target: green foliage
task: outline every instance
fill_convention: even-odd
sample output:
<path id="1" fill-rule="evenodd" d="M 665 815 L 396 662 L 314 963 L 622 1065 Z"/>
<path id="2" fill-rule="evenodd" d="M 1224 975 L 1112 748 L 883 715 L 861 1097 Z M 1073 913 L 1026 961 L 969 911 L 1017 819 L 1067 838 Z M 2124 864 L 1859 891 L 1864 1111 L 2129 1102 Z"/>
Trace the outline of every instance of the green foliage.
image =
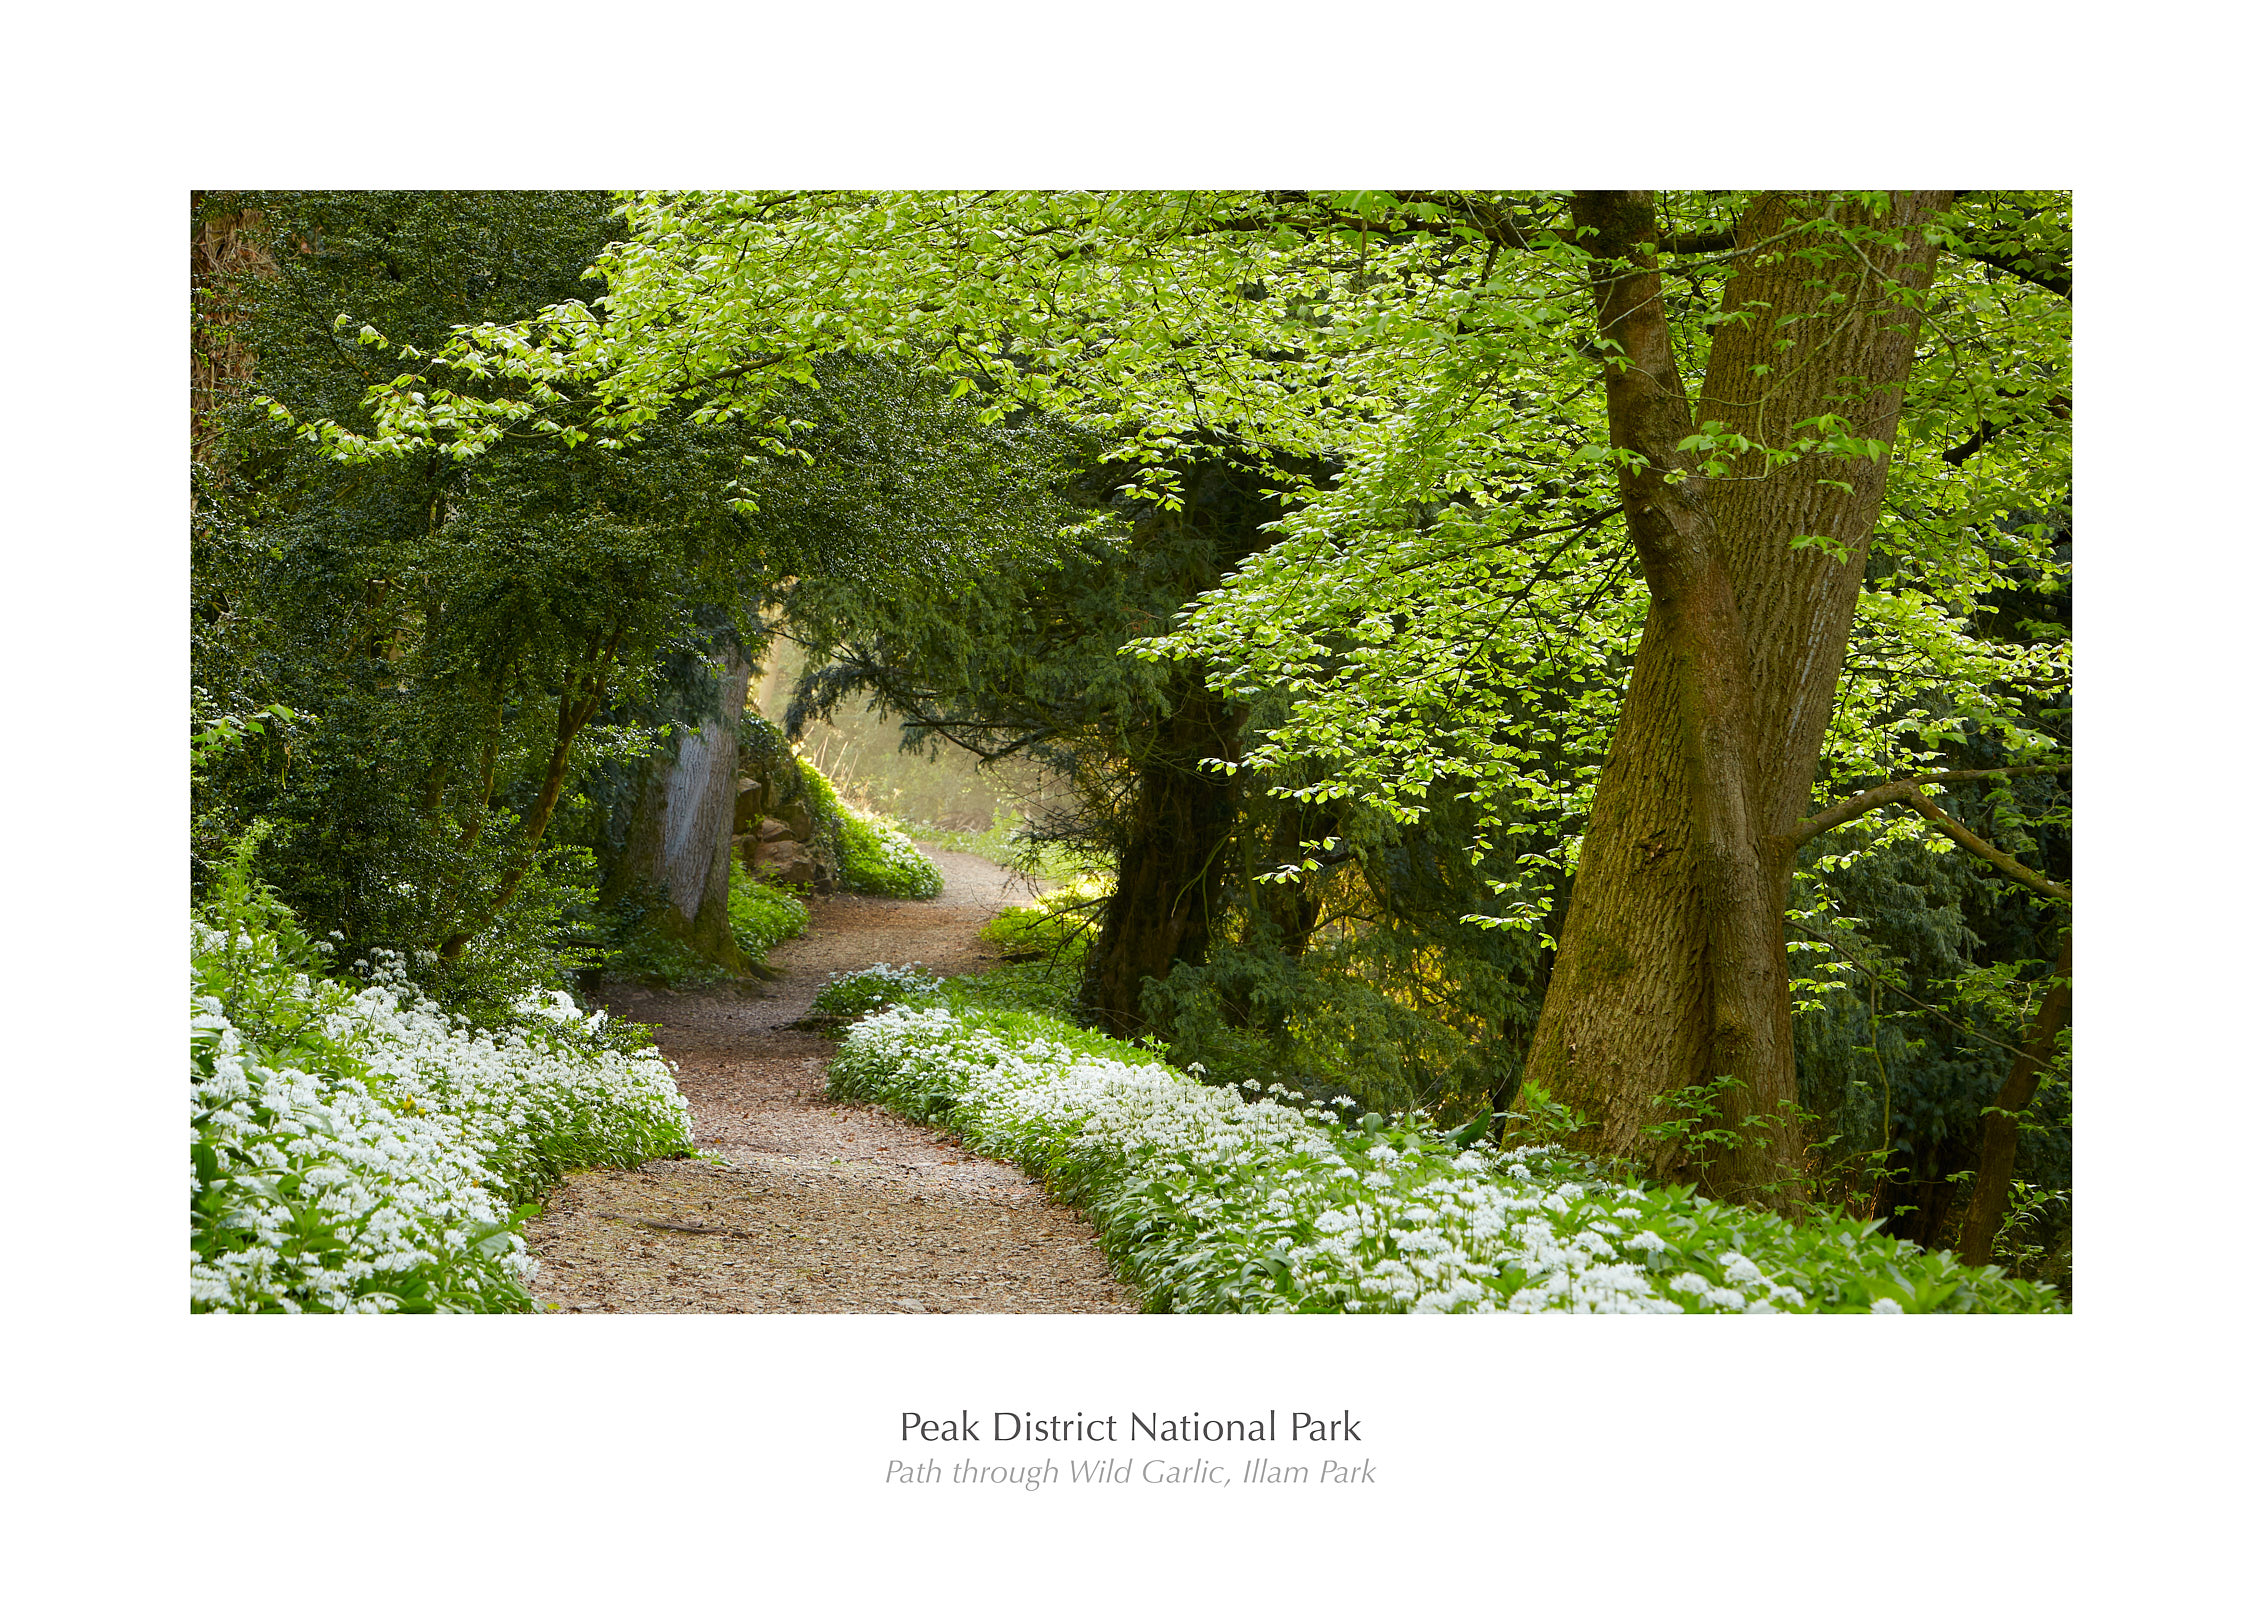
<path id="1" fill-rule="evenodd" d="M 563 994 L 522 996 L 514 1026 L 497 1034 L 474 1029 L 420 995 L 398 961 L 381 962 L 361 989 L 324 975 L 325 944 L 307 938 L 288 909 L 252 872 L 252 855 L 268 830 L 256 827 L 235 847 L 192 929 L 191 1124 L 191 1306 L 218 1311 L 519 1311 L 529 1309 L 520 1224 L 541 1192 L 573 1166 L 628 1165 L 689 1149 L 689 1111 L 648 1039 L 577 1011 Z"/>
<path id="2" fill-rule="evenodd" d="M 604 974 L 612 980 L 654 985 L 677 991 L 697 991 L 732 982 L 733 974 L 721 965 L 703 958 L 666 927 L 663 919 L 650 914 L 658 908 L 639 897 L 626 897 L 615 909 L 614 932 L 604 948 Z"/>
<path id="3" fill-rule="evenodd" d="M 1018 817 L 995 810 L 989 826 L 983 829 L 955 828 L 898 816 L 895 820 L 900 830 L 915 841 L 934 844 L 942 848 L 979 857 L 1001 867 L 1014 867 L 1017 862 L 1017 836 L 1020 824 Z"/>
<path id="4" fill-rule="evenodd" d="M 979 972 L 946 979 L 944 991 L 956 1001 L 975 1006 L 1043 1016 L 1067 1022 L 1074 1020 L 1080 979 L 1079 965 L 1070 961 L 999 964 Z"/>
<path id="5" fill-rule="evenodd" d="M 809 909 L 797 896 L 769 884 L 757 884 L 750 878 L 741 862 L 734 856 L 731 865 L 729 913 L 734 941 L 750 962 L 759 964 L 769 951 L 787 940 L 801 936 L 809 926 Z"/>
<path id="6" fill-rule="evenodd" d="M 905 899 L 933 899 L 944 886 L 940 870 L 919 851 L 915 843 L 885 820 L 850 812 L 844 817 L 842 870 L 844 884 L 855 892 Z"/>
<path id="7" fill-rule="evenodd" d="M 1882 1236 L 1873 1224 L 1826 1213 L 1804 1223 L 1699 1199 L 1691 1189 L 1625 1186 L 1551 1147 L 1487 1150 L 1488 1118 L 1445 1132 L 1423 1117 L 1342 1116 L 1279 1086 L 1204 1087 L 1141 1050 L 1051 1019 L 968 1008 L 955 1014 L 891 1010 L 854 1025 L 829 1068 L 829 1092 L 950 1128 L 972 1148 L 1018 1163 L 1093 1218 L 1111 1258 L 1157 1311 L 2043 1312 L 2062 1309 L 2050 1291 Z"/>
<path id="8" fill-rule="evenodd" d="M 478 268 L 510 228 L 558 244 L 513 202 L 465 233 L 466 202 L 321 197 L 322 247 L 278 280 L 323 312 L 264 345 L 284 410 L 239 423 L 240 483 L 204 511 L 198 554 L 200 727 L 287 703 L 314 720 L 216 752 L 197 792 L 200 852 L 260 814 L 282 818 L 286 895 L 358 947 L 427 948 L 510 881 L 527 909 L 479 924 L 494 973 L 462 988 L 498 997 L 575 926 L 587 873 L 533 847 L 532 794 L 591 613 L 616 606 L 633 657 L 693 600 L 775 598 L 817 665 L 789 722 L 871 690 L 922 740 L 1039 759 L 1068 781 L 1069 807 L 1028 819 L 1028 838 L 1120 853 L 1142 773 L 1200 770 L 1236 791 L 1211 957 L 1150 985 L 1147 1013 L 1178 1059 L 1454 1119 L 1510 1100 L 1648 601 L 1623 530 L 1598 384 L 1589 272 L 1559 192 L 1314 193 L 655 194 L 636 198 L 602 255 L 605 316 L 549 287 L 555 248 L 502 253 L 518 276 Z M 1972 192 L 1932 224 L 1948 253 L 1917 318 L 1918 355 L 1818 776 L 1821 795 L 1884 771 L 2039 759 L 2068 749 L 2070 467 L 2064 195 Z M 2041 970 L 2042 926 L 1884 813 L 1802 860 L 1795 912 L 1845 947 L 1795 947 L 1801 1095 L 1837 1194 L 1897 1227 L 1939 1223 L 2003 1054 Z M 1740 476 L 1880 448 L 1822 415 L 1771 447 L 1712 423 L 1683 443 L 1701 474 Z M 1665 293 L 1681 370 L 1702 375 L 1735 251 L 1677 250 Z M 815 848 L 866 892 L 920 893 L 921 869 L 823 789 Z M 1843 192 L 1768 245 L 1814 259 L 1882 243 L 1877 195 Z M 2065 1192 L 2071 1085 L 2048 1081 L 2021 1162 L 2035 1196 Z M 2064 851 L 2058 796 L 2021 795 L 1991 830 L 2030 855 Z M 281 460 L 276 424 L 350 415 L 368 384 L 369 430 L 307 429 L 354 477 Z M 1750 197 L 1706 190 L 1660 198 L 1668 233 L 1720 236 Z M 1234 734 L 1204 761 L 1165 738 L 1173 718 L 1210 696 Z M 749 592 L 726 551 L 798 573 L 790 593 Z M 976 980 L 1041 990 L 1033 963 Z M 531 527 L 540 550 L 521 572 L 512 538 Z"/>
<path id="9" fill-rule="evenodd" d="M 193 786 L 199 882 L 209 882 L 219 846 L 256 816 L 278 823 L 267 867 L 283 897 L 355 954 L 385 948 L 440 955 L 420 976 L 436 995 L 488 1025 L 504 1024 L 513 995 L 569 981 L 595 943 L 596 861 L 574 838 L 588 811 L 580 786 L 602 764 L 636 762 L 651 747 L 648 729 L 598 717 L 616 698 L 631 698 L 663 652 L 697 640 L 701 607 L 743 607 L 758 534 L 731 505 L 745 431 L 662 419 L 631 449 L 577 452 L 540 424 L 456 470 L 393 460 L 342 466 L 297 443 L 279 417 L 346 409 L 372 380 L 423 384 L 428 369 L 409 342 L 439 342 L 455 324 L 520 317 L 573 293 L 611 228 L 603 195 L 248 193 L 272 266 L 235 286 L 243 319 L 227 328 L 271 405 L 240 396 L 221 411 L 210 465 L 200 475 L 192 569 L 192 663 L 200 737 L 252 723 L 256 708 L 283 704 L 302 714 L 279 734 L 213 746 Z M 362 341 L 336 324 L 385 323 L 397 343 Z"/>
<path id="10" fill-rule="evenodd" d="M 1092 938 L 1098 907 L 1095 902 L 1077 893 L 1080 886 L 1072 886 L 1029 906 L 1012 906 L 1002 909 L 982 929 L 979 936 L 1011 960 L 1080 961 Z"/>
<path id="11" fill-rule="evenodd" d="M 923 967 L 913 964 L 898 966 L 883 962 L 849 975 L 834 974 L 812 1000 L 813 1010 L 834 1018 L 854 1018 L 901 1003 L 926 1001 L 940 992 L 940 982 Z"/>
<path id="12" fill-rule="evenodd" d="M 997 949 L 1003 959 L 986 970 L 945 980 L 944 991 L 954 1003 L 1067 1020 L 1073 1019 L 1080 976 L 1089 952 L 1100 902 L 1094 892 L 1106 887 L 1087 878 L 1052 892 L 1034 906 L 1005 907 L 982 928 L 980 937 Z"/>
<path id="13" fill-rule="evenodd" d="M 974 856 L 1015 872 L 1045 891 L 1110 874 L 1113 864 L 1101 854 L 1060 841 L 1033 836 L 1030 820 L 1022 815 L 995 811 L 989 827 L 978 831 L 895 817 L 891 819 L 908 838 Z"/>
<path id="14" fill-rule="evenodd" d="M 1900 823 L 1844 830 L 1812 850 L 1795 888 L 1792 961 L 1800 1095 L 1822 1194 L 1909 1237 L 1942 1242 L 1963 1209 L 1979 1150 L 1982 1115 L 2012 1065 L 2012 1049 L 2040 1004 L 2058 937 L 2058 913 L 1966 853 L 1941 850 Z M 2017 780 L 2000 799 L 1980 790 L 1944 795 L 1945 807 L 2063 879 L 2072 865 L 2061 780 L 2041 775 Z M 2040 1194 L 2072 1190 L 2072 1073 L 2061 1069 L 2047 1076 L 2022 1130 L 2017 1175 Z M 2058 1257 L 2071 1239 L 2071 1205 L 2052 1202 L 2027 1215 L 2028 1244 Z"/>
<path id="15" fill-rule="evenodd" d="M 805 759 L 798 762 L 814 812 L 818 814 L 836 852 L 841 882 L 852 892 L 904 899 L 932 899 L 941 893 L 943 882 L 939 869 L 920 852 L 915 843 L 885 819 L 862 814 L 842 804 L 826 776 Z"/>
<path id="16" fill-rule="evenodd" d="M 1356 795 L 1402 822 L 1419 817 L 1442 787 L 1475 806 L 1473 844 L 1506 846 L 1508 914 L 1537 923 L 1560 886 L 1609 733 L 1645 596 L 1616 516 L 1615 455 L 1605 440 L 1589 313 L 1589 267 L 1560 192 L 657 194 L 638 197 L 605 261 L 607 318 L 568 306 L 525 328 L 466 333 L 448 355 L 482 398 L 380 392 L 366 450 L 477 453 L 540 408 L 559 374 L 580 375 L 600 396 L 591 425 L 633 428 L 658 403 L 681 396 L 714 414 L 773 415 L 776 398 L 828 377 L 843 347 L 921 368 L 1000 420 L 1045 414 L 1097 437 L 1142 494 L 1176 506 L 1188 461 L 1229 448 L 1259 453 L 1294 499 L 1262 552 L 1142 648 L 1191 663 L 1238 699 L 1286 692 L 1287 712 L 1244 756 L 1245 769 L 1313 802 Z M 1888 771 L 1974 731 L 2000 734 L 2026 751 L 2049 747 L 2006 711 L 2025 692 L 2066 682 L 2063 635 L 1992 632 L 1999 594 L 2063 575 L 2040 510 L 2066 501 L 2068 302 L 2012 263 L 2050 260 L 2069 238 L 2065 195 L 1976 191 L 1932 224 L 1949 248 L 1924 316 L 1893 478 L 1830 745 L 1838 760 Z M 1874 448 L 1825 415 L 1772 449 L 1720 427 L 1689 442 L 1707 474 L 1747 473 Z M 1669 311 L 1683 371 L 1704 371 L 1721 287 L 1739 256 L 1717 246 L 1677 253 Z M 1878 194 L 1834 194 L 1771 247 L 1814 258 L 1884 245 Z M 1667 233 L 1720 236 L 1751 197 L 1706 190 L 1659 197 Z"/>
<path id="17" fill-rule="evenodd" d="M 1466 841 L 1471 809 L 1449 796 L 1436 799 L 1415 822 L 1395 822 L 1378 809 L 1343 801 L 1302 813 L 1287 804 L 1245 798 L 1243 869 L 1225 884 L 1226 911 L 1208 963 L 1178 968 L 1146 989 L 1147 1021 L 1182 1066 L 1200 1062 L 1212 1079 L 1280 1081 L 1318 1099 L 1347 1094 L 1364 1105 L 1396 1112 L 1418 1109 L 1450 1123 L 1505 1107 L 1513 1099 L 1552 959 L 1541 931 L 1520 927 L 1493 883 L 1502 869 L 1497 856 L 1472 857 Z"/>

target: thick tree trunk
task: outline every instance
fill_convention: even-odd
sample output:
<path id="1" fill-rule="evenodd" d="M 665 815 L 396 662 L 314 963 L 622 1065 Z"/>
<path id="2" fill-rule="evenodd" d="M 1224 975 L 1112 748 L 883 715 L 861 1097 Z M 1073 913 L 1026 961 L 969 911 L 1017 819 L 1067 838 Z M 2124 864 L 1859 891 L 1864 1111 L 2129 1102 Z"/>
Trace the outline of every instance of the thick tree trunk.
<path id="1" fill-rule="evenodd" d="M 737 801 L 739 720 L 755 663 L 733 633 L 720 650 L 720 676 L 711 702 L 676 737 L 673 749 L 655 754 L 645 765 L 624 848 L 608 873 L 603 897 L 610 903 L 640 891 L 656 903 L 649 914 L 665 932 L 708 961 L 740 975 L 749 969 L 730 932 L 728 901 L 731 845 Z"/>
<path id="2" fill-rule="evenodd" d="M 1141 1003 L 1146 979 L 1164 977 L 1180 962 L 1199 965 L 1207 958 L 1213 913 L 1220 903 L 1237 811 L 1235 780 L 1199 765 L 1205 757 L 1238 760 L 1241 713 L 1190 673 L 1191 683 L 1162 727 L 1156 745 L 1141 767 L 1128 839 L 1119 860 L 1118 880 L 1087 960 L 1078 1002 L 1095 1025 L 1118 1037 L 1135 1038 L 1149 1031 Z"/>
<path id="3" fill-rule="evenodd" d="M 2028 1108 L 2071 1015 L 2071 926 L 2062 936 L 2051 986 L 1988 1113 L 1982 1117 L 1982 1152 L 1975 1172 L 1973 1197 L 1959 1241 L 1959 1258 L 1970 1266 L 1985 1265 L 1992 1255 L 1996 1236 L 2001 1228 L 2018 1147 L 2019 1115 Z"/>
<path id="4" fill-rule="evenodd" d="M 1245 710 L 1208 688 L 1199 668 L 1181 668 L 1169 686 L 1170 711 L 1134 754 L 1137 787 L 1118 867 L 1117 882 L 1087 960 L 1078 1002 L 1095 1025 L 1119 1037 L 1139 1037 L 1149 1031 L 1141 1000 L 1147 979 L 1166 977 L 1179 962 L 1197 966 L 1207 961 L 1214 917 L 1222 903 L 1239 806 L 1238 781 L 1201 765 L 1207 759 L 1238 762 Z M 1216 586 L 1223 574 L 1269 543 L 1279 506 L 1267 496 L 1265 480 L 1243 461 L 1204 458 L 1184 466 L 1182 507 L 1143 525 L 1135 537 L 1179 544 L 1176 589 L 1188 597 Z"/>
<path id="5" fill-rule="evenodd" d="M 1908 295 L 1929 283 L 1935 254 L 1918 227 L 1946 195 L 1896 196 L 1884 239 L 1861 252 L 1830 236 L 1802 235 L 1786 250 L 1767 243 L 1810 214 L 1802 197 L 1766 196 L 1739 228 L 1745 261 L 1723 297 L 1731 319 L 1714 338 L 1705 393 L 1693 419 L 1675 364 L 1655 262 L 1656 218 L 1647 194 L 1583 194 L 1574 210 L 1597 258 L 1596 294 L 1603 337 L 1620 351 L 1605 364 L 1613 446 L 1640 452 L 1643 469 L 1621 468 L 1621 497 L 1653 602 L 1582 848 L 1561 946 L 1527 1066 L 1526 1081 L 1586 1117 L 1592 1150 L 1646 1161 L 1656 1176 L 1697 1181 L 1720 1197 L 1799 1205 L 1796 1089 L 1783 924 L 1794 852 L 1785 835 L 1804 815 L 1884 483 L 1886 460 L 1836 455 L 1707 481 L 1678 444 L 1710 420 L 1770 448 L 1793 444 L 1798 424 L 1827 412 L 1846 418 L 1854 435 L 1890 445 L 1915 344 Z M 1711 1127 L 1733 1139 L 1650 1148 L 1642 1130 L 1663 1120 L 1654 1097 L 1730 1078 Z M 1793 549 L 1801 534 L 1830 543 Z"/>

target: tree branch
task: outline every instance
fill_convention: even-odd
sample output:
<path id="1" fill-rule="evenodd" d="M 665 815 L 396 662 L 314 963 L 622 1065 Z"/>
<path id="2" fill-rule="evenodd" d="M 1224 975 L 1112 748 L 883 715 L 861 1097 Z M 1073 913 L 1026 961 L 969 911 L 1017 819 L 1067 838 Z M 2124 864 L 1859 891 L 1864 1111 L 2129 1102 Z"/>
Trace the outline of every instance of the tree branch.
<path id="1" fill-rule="evenodd" d="M 1957 1021 L 1952 1015 L 1888 979 L 1831 937 L 1796 919 L 1791 919 L 1791 926 L 1800 936 L 1819 940 L 1834 949 L 1850 964 L 1885 988 L 1918 1005 L 1957 1031 L 1988 1044 L 2016 1054 L 2019 1047 L 1981 1032 Z"/>
<path id="2" fill-rule="evenodd" d="M 1810 816 L 1782 837 L 1790 851 L 1870 810 L 1892 803 L 1907 803 L 1927 785 L 1967 782 L 2020 775 L 2071 771 L 2071 763 L 2060 763 L 1918 774 L 1865 791 Z"/>
<path id="3" fill-rule="evenodd" d="M 2018 425 L 2017 421 L 2001 425 L 1983 416 L 1975 433 L 1963 442 L 1944 453 L 1943 460 L 1947 466 L 1959 467 L 1988 442 Z M 2071 400 L 2064 394 L 2052 398 L 2044 407 L 2050 414 L 2062 420 L 2071 420 Z M 2024 398 L 1999 389 L 1998 396 L 2015 399 Z"/>
<path id="4" fill-rule="evenodd" d="M 1225 232 L 1269 232 L 1281 226 L 1296 232 L 1362 230 L 1385 240 L 1412 234 L 1485 239 L 1496 253 L 1501 248 L 1525 250 L 1564 238 L 1561 230 L 1550 226 L 1525 227 L 1514 215 L 1470 197 L 1441 191 L 1392 191 L 1392 198 L 1403 205 L 1429 204 L 1458 213 L 1458 219 L 1430 218 L 1395 213 L 1385 218 L 1367 218 L 1326 205 L 1308 191 L 1268 191 L 1264 199 L 1283 210 L 1275 213 L 1212 219 L 1174 229 L 1175 238 Z M 1656 241 L 1662 254 L 1717 254 L 1739 248 L 1733 229 L 1673 234 Z M 1300 217 L 1287 208 L 1308 205 L 1312 212 Z"/>
<path id="5" fill-rule="evenodd" d="M 1967 850 L 1979 856 L 2027 887 L 2071 903 L 2071 888 L 2048 879 L 1957 823 L 1921 793 L 1915 793 L 1906 801 L 1939 831 Z"/>
<path id="6" fill-rule="evenodd" d="M 2072 276 L 2071 259 L 2041 259 L 1959 243 L 1953 240 L 1944 246 L 1948 252 L 1994 268 L 2021 281 L 2072 300 Z"/>

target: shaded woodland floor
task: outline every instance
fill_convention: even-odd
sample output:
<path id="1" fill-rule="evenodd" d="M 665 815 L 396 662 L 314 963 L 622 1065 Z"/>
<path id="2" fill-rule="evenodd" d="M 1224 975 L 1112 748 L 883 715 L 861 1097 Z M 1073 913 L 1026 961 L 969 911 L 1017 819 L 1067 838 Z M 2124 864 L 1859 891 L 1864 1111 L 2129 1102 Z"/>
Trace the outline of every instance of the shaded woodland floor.
<path id="1" fill-rule="evenodd" d="M 834 896 L 814 902 L 809 933 L 770 952 L 776 978 L 755 994 L 678 994 L 612 987 L 598 997 L 614 1013 L 653 1025 L 692 1107 L 699 1158 L 652 1162 L 637 1170 L 575 1173 L 553 1191 L 526 1236 L 540 1267 L 532 1287 L 538 1309 L 566 1312 L 1133 1312 L 1139 1305 L 1101 1256 L 1091 1226 L 1012 1167 L 967 1153 L 945 1136 L 870 1107 L 833 1104 L 822 1093 L 833 1041 L 792 1027 L 830 976 L 886 961 L 951 974 L 975 971 L 994 958 L 976 935 L 999 907 L 1019 901 L 1010 873 L 976 856 L 928 848 L 946 878 L 943 895 L 929 903 Z"/>

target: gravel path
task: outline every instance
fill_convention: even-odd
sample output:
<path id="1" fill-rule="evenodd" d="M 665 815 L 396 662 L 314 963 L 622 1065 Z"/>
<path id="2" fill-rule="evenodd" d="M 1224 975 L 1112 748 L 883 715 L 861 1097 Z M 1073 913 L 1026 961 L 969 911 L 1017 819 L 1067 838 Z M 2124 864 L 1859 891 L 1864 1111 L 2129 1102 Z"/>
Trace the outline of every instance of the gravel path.
<path id="1" fill-rule="evenodd" d="M 924 904 L 838 895 L 815 901 L 810 933 L 770 952 L 778 978 L 757 995 L 668 994 L 613 987 L 598 998 L 615 1013 L 658 1025 L 658 1041 L 692 1106 L 699 1159 L 653 1162 L 634 1172 L 580 1172 L 554 1190 L 526 1235 L 540 1266 L 532 1287 L 539 1307 L 571 1312 L 1133 1312 L 1137 1299 L 1112 1274 L 1082 1216 L 1050 1200 L 1017 1169 L 966 1153 L 946 1137 L 870 1107 L 838 1105 L 823 1098 L 825 1064 L 836 1047 L 822 1036 L 791 1030 L 829 976 L 882 961 L 919 963 L 942 974 L 975 971 L 992 958 L 975 934 L 1000 906 L 1021 901 L 1010 873 L 978 857 L 923 847 L 946 877 L 943 895 Z"/>

